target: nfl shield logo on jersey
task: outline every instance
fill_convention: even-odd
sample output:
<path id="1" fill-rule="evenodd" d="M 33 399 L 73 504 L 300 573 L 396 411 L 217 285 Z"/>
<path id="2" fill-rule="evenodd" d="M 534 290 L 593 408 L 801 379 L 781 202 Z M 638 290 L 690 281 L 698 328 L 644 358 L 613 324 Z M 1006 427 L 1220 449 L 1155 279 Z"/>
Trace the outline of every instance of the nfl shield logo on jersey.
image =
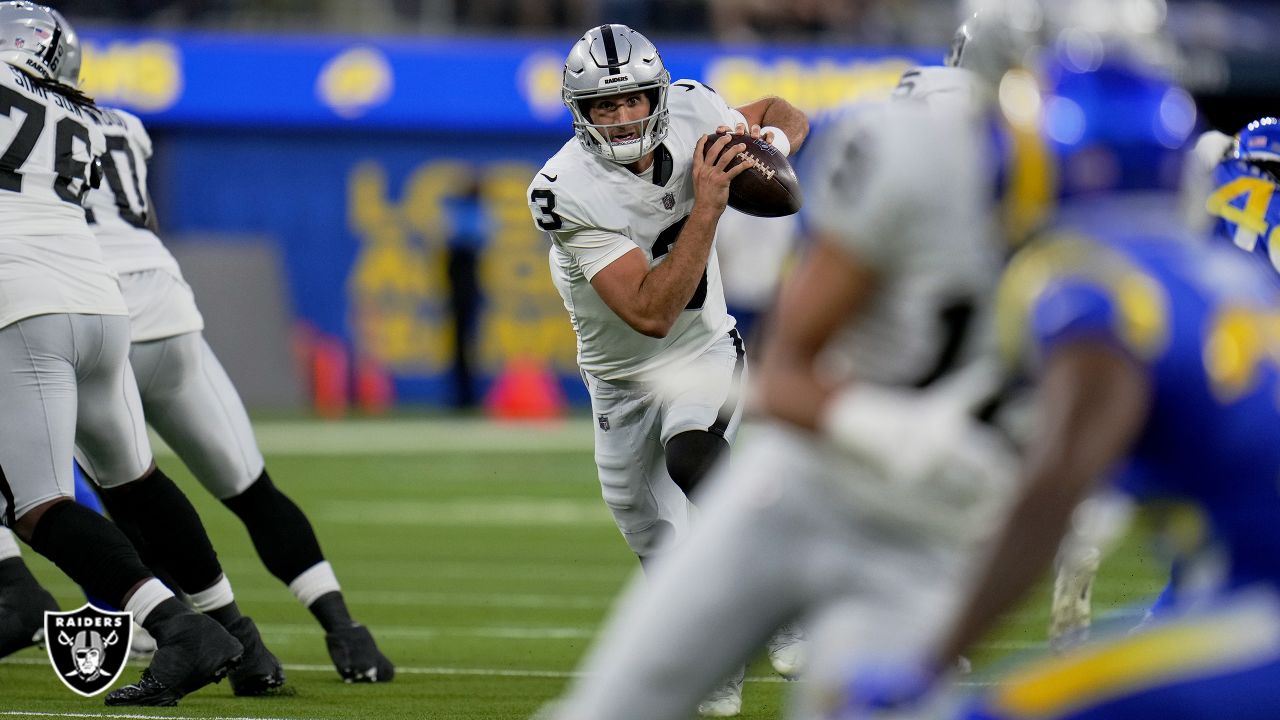
<path id="1" fill-rule="evenodd" d="M 675 199 L 673 193 L 669 192 L 663 195 L 662 201 L 663 207 L 667 210 L 671 210 L 675 205 Z"/>
<path id="2" fill-rule="evenodd" d="M 599 414 L 597 418 L 599 427 L 606 432 L 610 430 L 610 424 L 608 416 L 605 414 Z"/>
<path id="3" fill-rule="evenodd" d="M 108 612 L 87 604 L 74 611 L 68 612 L 45 612 L 45 645 L 55 672 L 64 684 L 79 695 L 90 697 L 106 690 L 119 676 L 125 665 L 132 639 L 132 621 L 130 612 Z"/>

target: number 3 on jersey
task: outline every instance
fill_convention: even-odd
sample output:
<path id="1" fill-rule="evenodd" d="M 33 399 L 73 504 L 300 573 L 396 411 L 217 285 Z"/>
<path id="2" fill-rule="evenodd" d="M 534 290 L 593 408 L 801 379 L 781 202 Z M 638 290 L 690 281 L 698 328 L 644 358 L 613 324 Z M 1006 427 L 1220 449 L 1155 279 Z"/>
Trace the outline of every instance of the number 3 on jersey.
<path id="1" fill-rule="evenodd" d="M 531 191 L 531 202 L 536 205 L 541 215 L 537 220 L 537 225 L 544 230 L 551 231 L 560 229 L 563 223 L 559 215 L 554 212 L 556 200 L 554 195 L 550 189 L 541 188 Z"/>

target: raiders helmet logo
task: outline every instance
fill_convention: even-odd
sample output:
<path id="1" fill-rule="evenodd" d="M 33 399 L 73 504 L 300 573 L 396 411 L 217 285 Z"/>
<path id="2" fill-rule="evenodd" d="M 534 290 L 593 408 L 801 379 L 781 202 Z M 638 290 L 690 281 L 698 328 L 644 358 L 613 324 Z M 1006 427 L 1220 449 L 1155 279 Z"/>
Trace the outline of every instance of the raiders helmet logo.
<path id="1" fill-rule="evenodd" d="M 128 612 L 108 612 L 86 604 L 73 612 L 45 612 L 45 644 L 52 665 L 60 680 L 70 689 L 80 695 L 90 697 L 107 690 L 119 676 L 125 665 L 132 639 L 132 614 Z"/>

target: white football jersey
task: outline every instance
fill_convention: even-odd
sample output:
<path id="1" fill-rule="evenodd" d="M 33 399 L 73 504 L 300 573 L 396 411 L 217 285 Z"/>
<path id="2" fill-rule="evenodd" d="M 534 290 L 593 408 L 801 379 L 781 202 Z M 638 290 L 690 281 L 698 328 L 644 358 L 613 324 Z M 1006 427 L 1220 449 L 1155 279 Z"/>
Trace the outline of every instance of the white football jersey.
<path id="1" fill-rule="evenodd" d="M 156 269 L 163 269 L 181 277 L 178 263 L 148 226 L 151 210 L 148 188 L 148 163 L 152 155 L 152 142 L 141 121 L 135 116 L 123 110 L 99 107 L 91 116 L 106 138 L 106 151 L 102 158 L 103 178 L 98 188 L 92 190 L 88 195 L 89 222 L 102 247 L 107 264 L 119 274 Z"/>
<path id="2" fill-rule="evenodd" d="M 668 95 L 671 126 L 662 144 L 671 157 L 671 174 L 663 185 L 655 185 L 649 177 L 633 174 L 629 169 L 586 151 L 576 139 L 568 141 L 535 175 L 527 194 L 535 225 L 551 237 L 550 264 L 554 282 L 561 295 L 578 338 L 578 363 L 583 370 L 603 380 L 650 380 L 661 371 L 699 356 L 735 325 L 727 313 L 716 252 L 713 244 L 704 278 L 688 306 L 665 338 L 652 338 L 633 329 L 598 296 L 590 282 L 596 273 L 638 246 L 646 255 L 652 268 L 662 261 L 691 211 L 694 199 L 691 175 L 693 154 L 698 139 L 722 125 L 732 127 L 746 120 L 711 89 L 691 79 L 672 82 Z"/>
<path id="3" fill-rule="evenodd" d="M 36 85 L 32 79 L 7 64 L 0 70 L 0 174 L 0 328 L 34 315 L 57 313 L 128 315 L 115 276 L 104 263 L 100 248 L 86 221 L 83 199 L 95 170 L 93 161 L 105 151 L 105 137 L 89 117 L 89 111 L 58 93 Z"/>
<path id="4" fill-rule="evenodd" d="M 861 380 L 892 385 L 925 386 L 991 346 L 991 297 L 1001 264 L 1001 239 L 994 217 L 994 169 L 984 123 L 980 122 L 977 81 L 966 70 L 931 66 L 907 72 L 898 98 L 854 107 L 808 150 L 815 163 L 805 176 L 809 227 L 827 235 L 879 275 L 877 293 L 870 306 L 835 338 L 825 354 L 835 372 L 855 374 Z"/>

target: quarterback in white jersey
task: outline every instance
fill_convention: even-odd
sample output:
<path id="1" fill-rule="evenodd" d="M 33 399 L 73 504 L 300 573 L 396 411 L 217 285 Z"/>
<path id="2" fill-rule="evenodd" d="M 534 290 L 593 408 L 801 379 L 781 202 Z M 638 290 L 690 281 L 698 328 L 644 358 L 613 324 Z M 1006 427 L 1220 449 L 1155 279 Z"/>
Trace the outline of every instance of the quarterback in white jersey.
<path id="1" fill-rule="evenodd" d="M 88 219 L 108 264 L 117 274 L 131 319 L 130 362 L 137 382 L 146 419 L 203 486 L 243 521 L 266 567 L 310 610 L 326 631 L 326 643 L 338 673 L 349 682 L 389 682 L 394 676 L 394 665 L 381 653 L 368 629 L 351 619 L 335 573 L 323 555 L 314 531 L 303 511 L 275 485 L 268 474 L 246 410 L 232 382 L 202 335 L 203 319 L 176 260 L 159 239 L 146 179 L 153 144 L 140 119 L 124 110 L 96 107 L 90 117 L 105 136 L 106 152 L 102 158 L 103 182 L 88 194 Z M 282 665 L 264 646 L 251 622 L 230 628 L 251 652 L 229 676 L 234 690 L 239 695 L 258 695 L 284 683 Z M 73 86 L 79 78 L 79 45 L 72 40 L 70 61 L 63 65 L 62 82 Z M 118 514 L 108 495 L 108 509 Z"/>
<path id="2" fill-rule="evenodd" d="M 596 423 L 595 454 L 603 496 L 628 544 L 644 565 L 687 533 L 690 504 L 697 485 L 734 439 L 741 413 L 738 388 L 745 375 L 745 348 L 727 311 L 713 242 L 732 178 L 745 170 L 745 163 L 725 169 L 742 147 L 716 131 L 752 132 L 784 150 L 801 145 L 808 128 L 804 115 L 784 100 L 770 97 L 733 109 L 709 87 L 691 79 L 672 82 L 656 48 L 640 34 L 623 25 L 603 25 L 588 31 L 571 49 L 563 71 L 563 98 L 574 119 L 575 136 L 534 177 L 527 196 L 535 225 L 551 237 L 550 268 L 577 335 L 579 364 L 590 393 Z M 731 680 L 720 699 L 704 708 L 705 714 L 737 715 L 741 686 Z M 678 387 L 658 392 L 658 382 L 673 379 Z M 699 377 L 697 382 L 679 383 L 681 377 Z"/>
<path id="3" fill-rule="evenodd" d="M 805 682 L 797 685 L 796 717 L 821 718 L 821 699 L 839 682 L 850 653 L 887 656 L 929 643 L 957 598 L 985 518 L 998 510 L 1008 477 L 1006 451 L 969 410 L 991 396 L 995 378 L 982 371 L 983 350 L 991 331 L 987 310 L 1001 264 L 1000 240 L 990 212 L 994 181 L 981 114 L 984 86 L 963 69 L 923 68 L 907 73 L 905 97 L 856 108 L 818 141 L 817 166 L 805 178 L 813 246 L 785 287 L 764 352 L 755 395 L 769 423 L 709 479 L 690 538 L 620 601 L 557 715 L 565 720 L 593 718 L 683 719 L 722 675 L 749 658 L 758 642 L 780 624 L 802 618 L 811 641 Z"/>
<path id="4" fill-rule="evenodd" d="M 0 520 L 39 553 L 47 557 L 90 594 L 126 610 L 158 641 L 157 653 L 140 682 L 108 693 L 109 705 L 175 704 L 182 696 L 224 676 L 246 649 L 210 615 L 235 608 L 234 597 L 198 516 L 186 498 L 153 462 L 136 385 L 128 368 L 128 310 L 85 219 L 84 195 L 99 178 L 99 156 L 106 148 L 104 136 L 92 121 L 93 100 L 56 82 L 73 30 L 52 9 L 27 2 L 2 2 L 0 8 L 0 162 L 0 362 L 0 482 Z M 199 615 L 178 601 L 144 564 L 131 542 L 115 524 L 73 501 L 72 454 L 97 483 L 137 520 L 139 535 L 170 565 L 196 604 L 210 609 Z M 12 638 L 0 637 L 0 647 L 13 647 Z M 8 584 L 16 577 L 8 572 L 0 581 Z M 24 630 L 5 623 L 0 631 Z"/>

